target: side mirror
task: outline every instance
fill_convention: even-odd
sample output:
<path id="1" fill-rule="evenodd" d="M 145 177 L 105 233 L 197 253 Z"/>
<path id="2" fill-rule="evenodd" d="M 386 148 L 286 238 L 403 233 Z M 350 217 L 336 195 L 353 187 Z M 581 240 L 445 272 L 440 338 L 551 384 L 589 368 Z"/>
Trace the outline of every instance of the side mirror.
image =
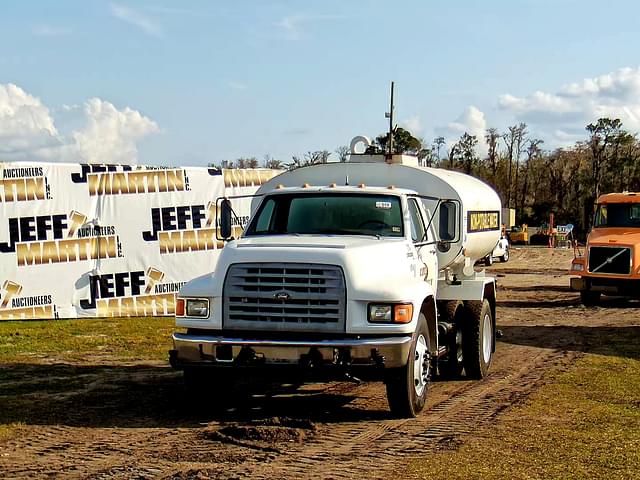
<path id="1" fill-rule="evenodd" d="M 230 200 L 225 198 L 221 201 L 220 210 L 220 234 L 223 240 L 227 240 L 231 238 L 232 234 L 232 219 L 233 211 Z"/>
<path id="2" fill-rule="evenodd" d="M 439 234 L 441 243 L 450 242 L 454 242 L 457 235 L 456 227 L 457 211 L 457 206 L 456 202 L 450 201 L 445 201 L 440 204 L 439 219 Z"/>

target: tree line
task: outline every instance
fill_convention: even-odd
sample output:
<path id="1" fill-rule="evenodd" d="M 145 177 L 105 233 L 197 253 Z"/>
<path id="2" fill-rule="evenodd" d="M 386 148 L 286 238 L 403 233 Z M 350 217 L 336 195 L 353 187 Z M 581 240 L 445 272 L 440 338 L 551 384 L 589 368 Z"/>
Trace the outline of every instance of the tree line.
<path id="1" fill-rule="evenodd" d="M 544 140 L 531 135 L 526 123 L 516 123 L 501 131 L 496 128 L 488 128 L 483 136 L 488 150 L 485 155 L 478 155 L 479 138 L 466 132 L 454 143 L 448 145 L 444 137 L 436 137 L 431 143 L 416 137 L 402 127 L 394 129 L 393 146 L 394 153 L 414 154 L 422 166 L 452 169 L 479 177 L 494 187 L 500 196 L 504 207 L 515 208 L 517 224 L 542 225 L 549 221 L 550 214 L 554 212 L 556 224 L 574 223 L 578 237 L 585 237 L 591 224 L 596 198 L 605 192 L 640 191 L 640 142 L 637 137 L 626 130 L 619 119 L 601 118 L 587 125 L 585 138 L 571 146 L 549 150 L 544 149 Z M 293 156 L 291 162 L 285 162 L 266 155 L 261 164 L 255 157 L 237 159 L 234 163 L 225 161 L 215 167 L 230 168 L 293 168 L 331 161 L 347 161 L 350 148 L 341 145 L 332 152 L 325 150 L 308 152 L 302 156 Z M 376 137 L 367 153 L 388 152 L 388 133 Z"/>

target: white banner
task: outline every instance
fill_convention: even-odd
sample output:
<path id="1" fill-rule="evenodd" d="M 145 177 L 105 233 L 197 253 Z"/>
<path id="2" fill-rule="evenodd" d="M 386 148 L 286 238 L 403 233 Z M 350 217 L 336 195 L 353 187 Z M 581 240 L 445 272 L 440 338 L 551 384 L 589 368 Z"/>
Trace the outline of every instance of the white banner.
<path id="1" fill-rule="evenodd" d="M 91 317 L 164 316 L 174 314 L 175 294 L 186 281 L 214 270 L 221 244 L 216 238 L 216 199 L 223 196 L 248 195 L 280 171 L 263 169 L 223 170 L 190 167 L 179 168 L 19 162 L 0 164 L 0 320 Z M 242 229 L 249 217 L 250 201 L 236 201 L 234 206 L 239 218 L 237 228 Z"/>

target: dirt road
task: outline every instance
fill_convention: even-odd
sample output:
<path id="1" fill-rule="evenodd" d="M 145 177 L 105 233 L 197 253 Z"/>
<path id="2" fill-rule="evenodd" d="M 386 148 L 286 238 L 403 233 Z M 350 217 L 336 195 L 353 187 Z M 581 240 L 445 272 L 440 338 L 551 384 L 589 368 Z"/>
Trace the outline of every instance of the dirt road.
<path id="1" fill-rule="evenodd" d="M 197 478 L 383 478 L 399 468 L 408 456 L 436 449 L 454 449 L 479 427 L 493 421 L 584 352 L 596 352 L 614 330 L 640 328 L 639 303 L 606 299 L 601 308 L 582 308 L 577 295 L 569 291 L 567 271 L 572 252 L 531 249 L 514 250 L 511 261 L 490 268 L 499 281 L 498 324 L 504 335 L 499 343 L 489 377 L 481 382 L 464 381 L 432 382 L 427 410 L 418 419 L 398 420 L 390 418 L 382 384 L 336 383 L 310 386 L 295 394 L 253 398 L 244 408 L 217 414 L 196 408 L 194 400 L 185 396 L 180 375 L 159 364 L 110 362 L 75 364 L 18 364 L 1 366 L 0 403 L 4 392 L 18 393 L 22 403 L 14 418 L 28 418 L 15 437 L 0 443 L 0 472 L 8 478 L 42 478 L 46 477 L 102 479 Z M 3 404 L 1 408 L 10 410 L 16 406 Z"/>

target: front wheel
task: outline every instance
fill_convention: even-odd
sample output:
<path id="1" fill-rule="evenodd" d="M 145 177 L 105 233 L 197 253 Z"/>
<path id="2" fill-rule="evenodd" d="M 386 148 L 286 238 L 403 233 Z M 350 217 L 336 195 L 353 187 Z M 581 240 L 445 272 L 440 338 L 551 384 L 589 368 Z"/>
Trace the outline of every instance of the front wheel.
<path id="1" fill-rule="evenodd" d="M 465 307 L 466 313 L 462 328 L 463 332 L 462 340 L 464 369 L 467 376 L 476 379 L 482 379 L 487 375 L 492 359 L 494 344 L 494 333 L 492 313 L 490 304 L 488 300 L 484 299 L 483 301 L 473 301 L 465 302 Z"/>
<path id="2" fill-rule="evenodd" d="M 583 290 L 580 292 L 581 302 L 584 306 L 597 306 L 600 301 L 601 293 L 588 290 Z"/>
<path id="3" fill-rule="evenodd" d="M 503 263 L 508 261 L 509 259 L 509 249 L 508 246 L 505 250 L 504 254 L 500 257 L 500 261 Z"/>
<path id="4" fill-rule="evenodd" d="M 491 266 L 493 263 L 493 258 L 492 254 L 488 254 L 490 255 L 486 256 L 484 260 L 485 266 Z"/>
<path id="5" fill-rule="evenodd" d="M 393 415 L 400 418 L 408 418 L 415 417 L 425 407 L 429 379 L 431 371 L 431 357 L 429 351 L 429 339 L 426 318 L 421 312 L 417 328 L 414 334 L 408 361 L 405 367 L 390 371 L 385 381 L 388 401 L 390 409 Z"/>

